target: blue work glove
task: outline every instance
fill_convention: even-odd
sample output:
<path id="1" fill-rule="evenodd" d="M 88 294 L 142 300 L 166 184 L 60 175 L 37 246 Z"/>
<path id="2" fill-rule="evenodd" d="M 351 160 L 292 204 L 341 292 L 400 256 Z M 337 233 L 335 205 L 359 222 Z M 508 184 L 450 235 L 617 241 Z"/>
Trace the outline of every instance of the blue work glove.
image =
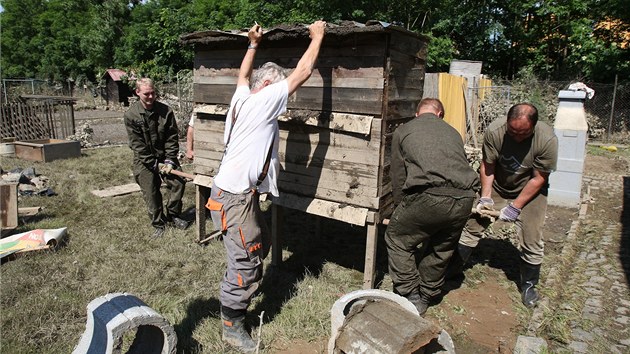
<path id="1" fill-rule="evenodd" d="M 165 162 L 163 163 L 158 164 L 159 173 L 163 175 L 167 175 L 170 174 L 173 169 L 176 168 L 175 163 L 170 160 L 165 160 Z"/>
<path id="2" fill-rule="evenodd" d="M 484 197 L 480 198 L 476 207 L 477 212 L 481 213 L 482 210 L 494 210 L 494 202 L 492 198 L 487 197 Z"/>
<path id="3" fill-rule="evenodd" d="M 505 221 L 511 222 L 516 221 L 516 220 L 519 216 L 522 210 L 515 207 L 510 203 L 509 205 L 501 209 L 499 219 Z"/>

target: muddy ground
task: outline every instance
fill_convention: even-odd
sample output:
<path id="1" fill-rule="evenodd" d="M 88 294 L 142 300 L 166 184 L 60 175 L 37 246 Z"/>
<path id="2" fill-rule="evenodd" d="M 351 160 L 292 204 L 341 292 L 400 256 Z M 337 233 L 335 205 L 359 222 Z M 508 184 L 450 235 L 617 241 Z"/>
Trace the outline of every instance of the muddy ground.
<path id="1" fill-rule="evenodd" d="M 472 263 L 466 272 L 466 280 L 447 284 L 443 300 L 429 309 L 427 317 L 438 322 L 449 332 L 455 343 L 458 353 L 509 353 L 513 351 L 517 336 L 523 333 L 532 312 L 521 305 L 516 283 L 518 278 L 518 252 L 514 245 L 513 229 L 507 224 L 498 222 L 493 226 L 494 234 L 483 240 L 473 254 Z M 319 254 L 326 260 L 362 271 L 365 245 L 365 233 L 364 229 L 324 218 L 321 225 L 322 239 L 312 240 L 312 252 Z M 75 112 L 78 128 L 86 121 L 94 131 L 94 144 L 126 144 L 127 138 L 123 124 L 121 111 L 106 111 L 87 110 Z M 578 210 L 549 206 L 544 233 L 546 255 L 559 255 L 572 222 L 577 216 Z M 628 169 L 627 162 L 622 159 L 612 161 L 595 156 L 587 159 L 585 174 L 590 171 L 613 170 L 623 174 Z M 385 228 L 381 228 L 377 259 L 377 283 L 381 289 L 391 290 L 391 283 L 388 283 L 386 253 L 382 236 Z M 290 218 L 297 221 L 286 227 L 288 234 L 304 233 L 304 229 L 316 229 L 304 226 L 312 223 L 312 216 L 292 211 Z M 293 349 L 299 348 L 300 352 L 318 353 L 324 351 L 327 338 L 314 343 L 294 343 Z M 292 248 L 291 240 L 287 240 L 286 248 Z M 546 265 L 543 265 L 543 283 Z M 308 259 L 318 258 L 310 254 Z"/>

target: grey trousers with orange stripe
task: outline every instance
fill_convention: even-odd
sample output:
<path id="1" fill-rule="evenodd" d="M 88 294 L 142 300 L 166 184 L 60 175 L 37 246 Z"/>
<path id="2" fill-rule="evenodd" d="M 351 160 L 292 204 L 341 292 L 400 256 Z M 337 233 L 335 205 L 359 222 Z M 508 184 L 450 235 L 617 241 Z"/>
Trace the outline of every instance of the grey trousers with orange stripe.
<path id="1" fill-rule="evenodd" d="M 213 184 L 211 191 L 211 195 L 206 206 L 210 211 L 215 230 L 222 230 L 227 258 L 227 269 L 220 286 L 220 301 L 222 306 L 235 310 L 246 310 L 250 303 L 254 293 L 258 289 L 263 273 L 263 261 L 270 249 L 271 241 L 269 230 L 264 220 L 259 204 L 259 194 L 254 191 L 243 194 L 233 194 L 222 190 Z"/>

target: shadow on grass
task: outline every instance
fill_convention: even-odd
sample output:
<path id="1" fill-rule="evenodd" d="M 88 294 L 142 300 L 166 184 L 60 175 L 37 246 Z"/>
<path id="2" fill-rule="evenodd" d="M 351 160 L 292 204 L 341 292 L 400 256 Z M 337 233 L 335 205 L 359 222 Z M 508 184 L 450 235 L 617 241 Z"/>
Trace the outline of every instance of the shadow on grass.
<path id="1" fill-rule="evenodd" d="M 187 309 L 187 315 L 180 323 L 174 326 L 178 341 L 177 344 L 177 353 L 188 353 L 199 352 L 200 345 L 192 336 L 196 328 L 203 319 L 210 317 L 219 317 L 220 309 L 220 304 L 218 299 L 214 298 L 204 299 L 206 298 L 197 298 L 190 303 Z"/>
<path id="2" fill-rule="evenodd" d="M 308 276 L 318 277 L 322 272 L 324 264 L 333 263 L 345 268 L 356 270 L 361 273 L 361 282 L 365 265 L 366 228 L 326 218 L 320 218 L 320 237 L 317 236 L 317 216 L 290 209 L 284 209 L 283 250 L 288 251 L 292 254 L 277 266 L 270 266 L 265 271 L 260 290 L 264 295 L 264 299 L 250 312 L 255 313 L 265 310 L 265 322 L 270 322 L 281 311 L 282 307 L 296 293 L 298 283 Z M 387 258 L 384 240 L 384 227 L 379 227 L 379 232 L 376 262 L 375 283 L 377 287 L 382 281 L 387 270 Z M 265 217 L 270 219 L 270 212 L 266 212 Z M 269 226 L 271 220 L 266 220 Z"/>

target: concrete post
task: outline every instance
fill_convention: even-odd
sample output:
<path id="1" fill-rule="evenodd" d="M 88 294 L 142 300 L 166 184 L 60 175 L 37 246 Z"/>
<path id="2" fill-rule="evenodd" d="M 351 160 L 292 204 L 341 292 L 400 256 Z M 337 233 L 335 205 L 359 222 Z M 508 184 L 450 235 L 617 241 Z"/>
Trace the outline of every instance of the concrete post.
<path id="1" fill-rule="evenodd" d="M 582 177 L 584 168 L 584 161 L 586 153 L 586 142 L 588 126 L 583 105 L 587 93 L 582 91 L 559 91 L 559 103 L 554 125 L 554 131 L 558 139 L 558 159 L 557 170 L 551 174 L 549 180 L 550 186 L 548 200 L 548 204 L 558 206 L 574 208 L 578 208 L 581 200 Z"/>

